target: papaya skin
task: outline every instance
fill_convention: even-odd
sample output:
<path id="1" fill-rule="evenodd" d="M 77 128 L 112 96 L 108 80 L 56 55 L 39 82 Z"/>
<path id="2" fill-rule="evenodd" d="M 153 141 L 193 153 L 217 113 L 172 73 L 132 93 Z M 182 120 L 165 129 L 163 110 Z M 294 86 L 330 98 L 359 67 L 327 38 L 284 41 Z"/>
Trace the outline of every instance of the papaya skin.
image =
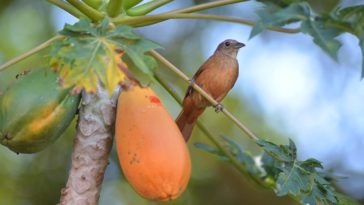
<path id="1" fill-rule="evenodd" d="M 191 172 L 191 164 L 188 149 L 182 135 L 179 130 L 173 119 L 166 110 L 160 100 L 151 88 L 142 88 L 136 85 L 126 90 L 124 90 L 119 97 L 118 101 L 115 133 L 116 131 L 116 143 L 117 151 L 122 170 L 125 176 L 136 192 L 146 199 L 161 201 L 168 201 L 173 200 L 180 196 L 187 186 Z"/>
<path id="2" fill-rule="evenodd" d="M 58 86 L 57 79 L 58 75 L 50 71 L 46 73 L 44 69 L 36 69 L 16 80 L 14 84 L 9 87 L 0 97 L 0 143 L 6 146 L 13 151 L 17 153 L 34 153 L 42 150 L 57 139 L 70 124 L 76 113 L 80 99 L 80 95 L 71 96 L 69 93 L 70 89 L 63 89 Z"/>

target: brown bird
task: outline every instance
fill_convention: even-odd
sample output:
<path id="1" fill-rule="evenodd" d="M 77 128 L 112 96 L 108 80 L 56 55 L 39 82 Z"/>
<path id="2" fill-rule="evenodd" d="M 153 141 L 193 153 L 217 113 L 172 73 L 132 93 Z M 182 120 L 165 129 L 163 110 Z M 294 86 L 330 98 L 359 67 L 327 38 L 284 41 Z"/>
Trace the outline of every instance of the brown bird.
<path id="1" fill-rule="evenodd" d="M 213 55 L 201 66 L 192 78 L 191 83 L 195 83 L 201 87 L 205 91 L 217 101 L 220 102 L 234 85 L 238 76 L 239 66 L 236 57 L 239 49 L 245 45 L 235 40 L 229 39 L 219 44 Z M 190 85 L 187 90 L 183 103 L 183 108 L 176 120 L 178 126 L 186 141 L 188 141 L 198 117 L 202 114 L 206 107 L 211 105 L 204 97 L 194 90 L 192 86 Z M 221 104 L 218 105 L 217 111 L 223 108 Z"/>

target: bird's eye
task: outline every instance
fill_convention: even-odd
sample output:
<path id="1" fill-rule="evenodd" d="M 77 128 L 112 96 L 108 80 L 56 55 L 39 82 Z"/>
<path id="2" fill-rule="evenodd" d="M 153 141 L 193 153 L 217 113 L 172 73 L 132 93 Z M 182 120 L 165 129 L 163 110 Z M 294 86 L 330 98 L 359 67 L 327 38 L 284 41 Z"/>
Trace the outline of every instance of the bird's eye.
<path id="1" fill-rule="evenodd" d="M 230 42 L 225 42 L 225 46 L 228 46 L 226 47 L 230 46 Z"/>

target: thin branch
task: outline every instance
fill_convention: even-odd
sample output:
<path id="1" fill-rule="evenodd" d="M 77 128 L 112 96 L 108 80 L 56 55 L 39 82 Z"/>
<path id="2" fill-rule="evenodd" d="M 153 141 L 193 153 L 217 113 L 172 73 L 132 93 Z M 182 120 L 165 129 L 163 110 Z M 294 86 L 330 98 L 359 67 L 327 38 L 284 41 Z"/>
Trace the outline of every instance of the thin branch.
<path id="1" fill-rule="evenodd" d="M 197 125 L 200 129 L 212 142 L 216 147 L 223 152 L 231 162 L 239 171 L 245 175 L 249 175 L 253 180 L 255 182 L 262 185 L 262 182 L 254 176 L 249 174 L 246 170 L 246 167 L 241 163 L 240 163 L 238 159 L 232 155 L 226 147 L 219 141 L 217 137 L 210 132 L 207 127 L 203 125 L 200 120 L 197 120 Z M 182 98 L 176 94 L 176 93 L 172 88 L 172 87 L 167 85 L 167 84 L 160 76 L 156 74 L 154 76 L 157 81 L 181 106 L 182 104 Z"/>
<path id="2" fill-rule="evenodd" d="M 153 56 L 168 68 L 174 72 L 181 78 L 187 82 L 190 82 L 190 80 L 186 75 L 170 62 L 157 52 L 155 51 L 150 51 L 151 55 Z M 254 140 L 258 140 L 259 138 L 242 123 L 233 115 L 225 108 L 222 111 L 225 115 L 237 125 L 248 137 Z M 193 82 L 192 87 L 206 99 L 214 106 L 218 105 L 219 103 L 214 99 L 200 87 L 196 84 L 194 83 Z"/>
<path id="3" fill-rule="evenodd" d="M 88 5 L 83 2 L 79 0 L 66 0 L 75 7 L 86 16 L 92 20 L 92 21 L 96 22 L 101 20 L 104 18 L 104 14 L 101 13 L 97 10 Z"/>
<path id="4" fill-rule="evenodd" d="M 81 12 L 71 5 L 62 0 L 47 0 L 48 2 L 53 4 L 57 6 L 66 11 L 72 15 L 77 18 L 83 17 L 84 16 Z"/>
<path id="5" fill-rule="evenodd" d="M 154 22 L 153 21 L 172 19 L 205 19 L 222 21 L 243 24 L 253 26 L 257 23 L 256 22 L 251 20 L 223 16 L 206 14 L 190 13 L 192 14 L 177 13 L 179 14 L 161 14 L 145 16 L 136 17 L 124 18 L 117 18 L 112 21 L 116 24 L 124 24 L 132 26 L 144 26 Z M 298 29 L 291 29 L 276 27 L 269 27 L 269 29 L 274 31 L 286 33 L 297 33 L 301 31 Z"/>
<path id="6" fill-rule="evenodd" d="M 17 63 L 34 54 L 50 46 L 53 41 L 63 38 L 63 36 L 58 35 L 56 36 L 55 36 L 41 44 L 27 52 L 20 55 L 12 59 L 1 65 L 0 66 L 0 71 L 1 71 L 10 66 Z"/>

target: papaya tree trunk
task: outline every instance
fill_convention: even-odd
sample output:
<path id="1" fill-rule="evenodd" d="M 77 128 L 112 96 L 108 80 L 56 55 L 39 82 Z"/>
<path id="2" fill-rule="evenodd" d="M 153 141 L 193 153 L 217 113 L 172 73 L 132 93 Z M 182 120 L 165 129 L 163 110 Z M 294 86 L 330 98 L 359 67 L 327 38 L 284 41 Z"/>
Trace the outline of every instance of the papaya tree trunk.
<path id="1" fill-rule="evenodd" d="M 114 133 L 114 126 L 117 100 L 119 92 L 119 88 L 115 90 L 111 97 L 105 88 L 98 86 L 97 92 L 94 94 L 83 92 L 79 115 L 77 135 L 74 143 L 74 147 L 72 157 L 72 163 L 66 187 L 61 190 L 60 205 L 94 205 L 98 204 L 101 186 L 106 168 L 108 164 L 108 156 L 111 150 Z"/>

